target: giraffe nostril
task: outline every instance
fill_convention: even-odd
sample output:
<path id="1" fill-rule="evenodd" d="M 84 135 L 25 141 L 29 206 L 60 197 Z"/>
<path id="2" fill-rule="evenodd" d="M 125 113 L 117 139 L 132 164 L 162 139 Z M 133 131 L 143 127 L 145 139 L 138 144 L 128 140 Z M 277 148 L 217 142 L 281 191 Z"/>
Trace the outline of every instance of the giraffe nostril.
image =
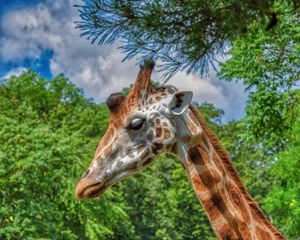
<path id="1" fill-rule="evenodd" d="M 90 174 L 90 169 L 89 169 L 85 171 L 81 178 L 82 179 L 83 179 L 88 176 L 89 172 Z"/>

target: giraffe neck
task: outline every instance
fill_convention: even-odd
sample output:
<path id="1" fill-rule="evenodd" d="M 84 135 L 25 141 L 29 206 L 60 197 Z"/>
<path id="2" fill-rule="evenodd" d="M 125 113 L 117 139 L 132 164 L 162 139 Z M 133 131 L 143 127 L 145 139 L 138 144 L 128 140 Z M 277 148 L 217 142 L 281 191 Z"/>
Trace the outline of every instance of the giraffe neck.
<path id="1" fill-rule="evenodd" d="M 285 239 L 281 233 L 276 230 L 266 218 L 259 207 L 248 194 L 226 153 L 214 134 L 206 127 L 204 122 L 195 109 L 190 107 L 185 116 L 176 120 L 181 130 L 178 137 L 178 153 L 191 183 L 198 199 L 205 210 L 214 231 L 219 239 L 255 239 L 259 240 L 278 239 Z"/>

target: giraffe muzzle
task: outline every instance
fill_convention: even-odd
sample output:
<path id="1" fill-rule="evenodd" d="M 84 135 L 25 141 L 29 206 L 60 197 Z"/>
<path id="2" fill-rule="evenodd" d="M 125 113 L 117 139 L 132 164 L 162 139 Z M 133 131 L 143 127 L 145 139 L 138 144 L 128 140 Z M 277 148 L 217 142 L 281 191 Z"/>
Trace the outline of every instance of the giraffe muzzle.
<path id="1" fill-rule="evenodd" d="M 84 181 L 81 181 L 77 184 L 75 194 L 78 199 L 94 198 L 103 194 L 107 188 L 103 183 L 95 183 L 91 185 Z"/>

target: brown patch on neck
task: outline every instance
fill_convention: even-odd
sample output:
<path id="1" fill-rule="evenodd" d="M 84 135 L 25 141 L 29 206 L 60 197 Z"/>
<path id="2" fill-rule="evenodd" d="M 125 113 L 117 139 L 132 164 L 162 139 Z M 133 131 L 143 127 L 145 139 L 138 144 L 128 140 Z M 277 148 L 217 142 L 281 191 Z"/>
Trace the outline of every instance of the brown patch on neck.
<path id="1" fill-rule="evenodd" d="M 195 147 L 190 148 L 188 151 L 188 156 L 191 162 L 192 162 L 196 165 L 202 165 L 203 163 L 203 161 L 198 149 L 196 145 Z"/>

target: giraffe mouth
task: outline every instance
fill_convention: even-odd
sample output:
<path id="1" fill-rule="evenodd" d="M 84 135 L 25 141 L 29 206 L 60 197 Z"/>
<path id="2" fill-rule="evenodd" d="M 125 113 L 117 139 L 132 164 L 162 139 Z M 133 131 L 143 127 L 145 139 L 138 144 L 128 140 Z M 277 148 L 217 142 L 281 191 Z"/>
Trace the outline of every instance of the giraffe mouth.
<path id="1" fill-rule="evenodd" d="M 86 199 L 95 198 L 100 196 L 106 191 L 108 187 L 115 184 L 125 173 L 121 174 L 116 174 L 112 176 L 108 179 L 102 182 L 98 182 L 90 185 L 86 184 L 85 181 L 83 181 L 79 182 L 76 188 L 75 194 L 78 199 Z"/>
<path id="2" fill-rule="evenodd" d="M 82 199 L 90 198 L 94 198 L 99 196 L 103 194 L 107 188 L 107 186 L 102 183 L 96 183 L 94 184 L 89 186 L 83 189 L 77 189 L 76 194 L 77 198 Z"/>

